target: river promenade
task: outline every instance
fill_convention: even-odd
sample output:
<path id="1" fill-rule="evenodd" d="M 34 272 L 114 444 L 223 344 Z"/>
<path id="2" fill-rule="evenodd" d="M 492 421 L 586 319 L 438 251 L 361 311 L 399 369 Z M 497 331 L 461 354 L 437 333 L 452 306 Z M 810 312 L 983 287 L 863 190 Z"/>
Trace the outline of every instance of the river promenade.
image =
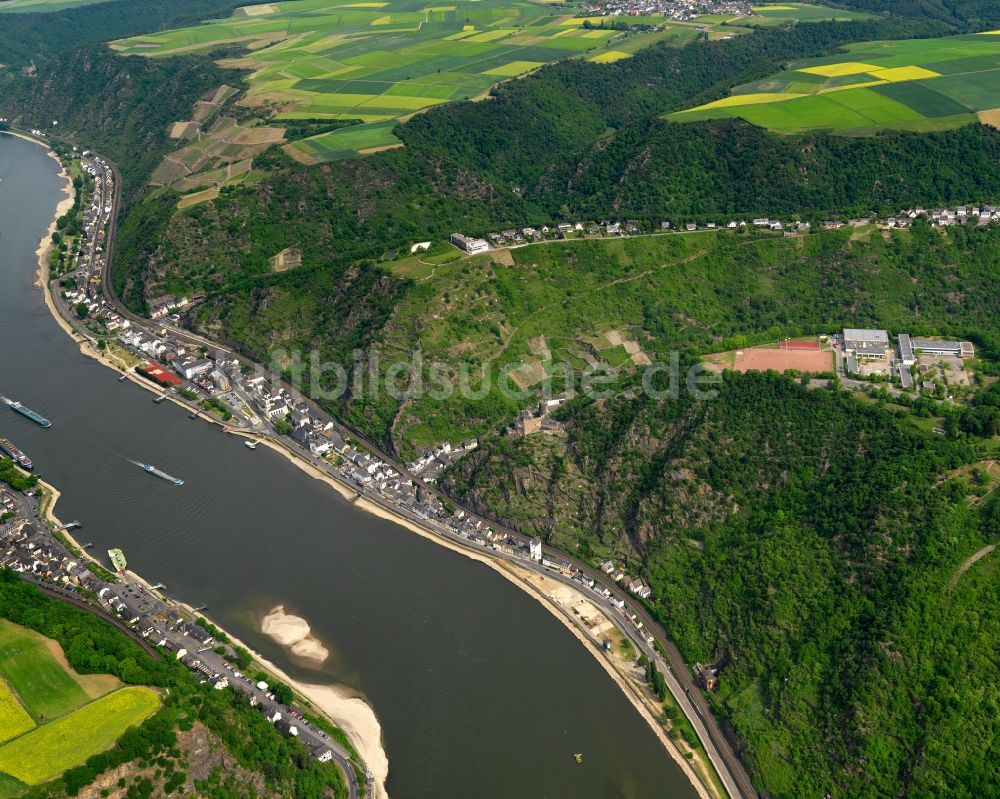
<path id="1" fill-rule="evenodd" d="M 540 567 L 533 575 L 530 565 L 475 548 L 442 526 L 417 517 L 367 494 L 359 500 L 357 490 L 288 445 L 279 436 L 267 436 L 262 442 L 269 448 L 280 453 L 304 472 L 333 488 L 362 510 L 393 522 L 455 552 L 484 564 L 535 598 L 583 644 L 645 720 L 700 796 L 721 795 L 720 786 L 705 763 L 692 762 L 665 731 L 657 716 L 656 704 L 625 664 L 616 662 L 602 651 L 600 643 L 565 606 L 540 589 L 535 582 L 543 576 Z M 669 662 L 634 631 L 634 626 L 616 616 L 613 607 L 599 609 L 634 645 L 661 665 L 677 702 L 707 745 L 708 760 L 714 764 L 723 784 L 731 796 L 752 796 L 729 777 L 726 761 L 714 753 L 713 738 L 706 729 L 703 712 L 690 701 L 688 688 L 672 674 Z M 46 305 L 63 330 L 75 340 L 84 354 L 117 371 L 121 368 L 102 353 L 91 335 L 81 328 L 62 303 L 45 290 Z M 42 239 L 38 251 L 39 285 L 48 290 L 48 240 Z M 320 704 L 316 697 L 326 697 L 332 689 L 289 679 L 302 694 Z M 245 434 L 245 430 L 230 426 L 206 413 L 200 416 L 231 432 Z M 129 378 L 147 390 L 156 391 L 149 383 L 130 374 Z M 57 216 L 73 203 L 68 195 L 60 204 Z M 198 413 L 180 397 L 169 396 L 170 400 Z M 353 726 L 340 720 L 341 726 L 349 730 Z M 357 740 L 363 756 L 367 747 Z M 575 591 L 580 587 L 567 581 L 567 585 Z"/>

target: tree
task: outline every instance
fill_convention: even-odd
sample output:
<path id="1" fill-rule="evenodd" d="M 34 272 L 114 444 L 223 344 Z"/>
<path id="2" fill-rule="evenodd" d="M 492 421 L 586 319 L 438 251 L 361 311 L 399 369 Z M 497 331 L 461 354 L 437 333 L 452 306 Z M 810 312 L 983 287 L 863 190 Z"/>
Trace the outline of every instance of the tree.
<path id="1" fill-rule="evenodd" d="M 89 307 L 86 303 L 82 302 L 76 305 L 74 309 L 77 316 L 81 319 L 86 319 L 89 313 Z"/>
<path id="2" fill-rule="evenodd" d="M 289 705 L 293 700 L 293 692 L 290 686 L 281 682 L 276 682 L 271 687 L 271 692 L 274 696 L 276 701 L 285 705 Z"/>

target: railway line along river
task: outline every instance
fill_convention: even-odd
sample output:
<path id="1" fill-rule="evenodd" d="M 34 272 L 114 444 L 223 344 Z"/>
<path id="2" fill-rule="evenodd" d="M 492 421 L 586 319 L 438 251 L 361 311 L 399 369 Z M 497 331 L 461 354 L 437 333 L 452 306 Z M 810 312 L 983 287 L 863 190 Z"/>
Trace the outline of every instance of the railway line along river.
<path id="1" fill-rule="evenodd" d="M 101 553 L 113 546 L 125 549 L 130 568 L 191 605 L 208 605 L 210 616 L 301 682 L 343 684 L 367 699 L 380 719 L 390 772 L 386 787 L 392 799 L 639 799 L 690 799 L 697 794 L 636 710 L 575 637 L 534 599 L 484 565 L 436 545 L 387 520 L 362 511 L 267 448 L 249 451 L 241 441 L 167 403 L 153 404 L 151 395 L 83 355 L 47 310 L 36 282 L 36 249 L 62 196 L 57 163 L 35 144 L 0 133 L 0 391 L 53 420 L 49 430 L 0 407 L 0 433 L 25 451 L 46 481 L 60 488 L 59 516 L 84 523 L 77 536 Z M 277 607 L 307 622 L 298 656 L 261 632 L 261 620 Z M 181 488 L 150 477 L 131 461 L 150 462 L 185 481 Z"/>

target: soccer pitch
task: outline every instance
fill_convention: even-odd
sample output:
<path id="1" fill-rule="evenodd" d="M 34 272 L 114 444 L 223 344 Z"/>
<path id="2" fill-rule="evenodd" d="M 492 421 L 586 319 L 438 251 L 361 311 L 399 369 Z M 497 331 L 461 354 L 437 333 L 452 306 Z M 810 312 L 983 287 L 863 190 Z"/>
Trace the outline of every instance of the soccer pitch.
<path id="1" fill-rule="evenodd" d="M 978 120 L 991 121 L 997 116 L 989 114 L 1000 105 L 1000 32 L 919 40 L 865 42 L 847 46 L 847 52 L 830 57 L 792 62 L 786 70 L 754 83 L 737 87 L 729 97 L 668 116 L 674 122 L 736 117 L 783 134 L 819 130 L 863 135 L 885 129 L 928 131 L 958 127 Z"/>

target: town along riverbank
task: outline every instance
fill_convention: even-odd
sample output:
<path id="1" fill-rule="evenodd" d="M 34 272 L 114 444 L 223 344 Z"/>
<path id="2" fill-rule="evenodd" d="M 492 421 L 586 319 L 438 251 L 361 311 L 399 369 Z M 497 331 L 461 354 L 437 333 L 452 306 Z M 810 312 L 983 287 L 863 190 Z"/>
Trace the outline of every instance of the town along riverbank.
<path id="1" fill-rule="evenodd" d="M 78 345 L 59 330 L 35 285 L 35 251 L 60 198 L 55 166 L 36 145 L 0 138 L 0 332 L 5 340 L 0 390 L 53 419 L 46 431 L 0 409 L 0 427 L 35 461 L 38 471 L 61 489 L 60 516 L 81 520 L 96 552 L 122 546 L 133 570 L 193 606 L 207 605 L 210 617 L 302 685 L 343 684 L 370 703 L 377 714 L 391 768 L 385 789 L 393 797 L 440 799 L 545 796 L 555 799 L 645 799 L 650 796 L 691 799 L 696 793 L 649 728 L 593 657 L 584 655 L 577 640 L 536 601 L 493 570 L 357 508 L 265 446 L 251 453 L 240 439 L 165 403 L 80 355 Z M 277 605 L 305 619 L 330 654 L 320 668 L 301 662 L 259 630 L 261 619 Z M 186 480 L 179 488 L 145 474 L 132 461 L 151 463 Z"/>

